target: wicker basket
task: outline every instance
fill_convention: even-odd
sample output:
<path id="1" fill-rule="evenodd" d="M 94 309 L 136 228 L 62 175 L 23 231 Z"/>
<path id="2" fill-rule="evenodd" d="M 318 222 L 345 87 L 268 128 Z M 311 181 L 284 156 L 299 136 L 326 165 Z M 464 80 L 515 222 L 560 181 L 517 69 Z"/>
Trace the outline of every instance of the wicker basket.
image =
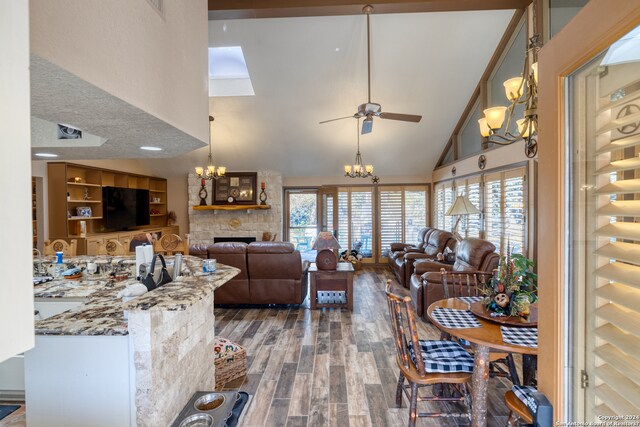
<path id="1" fill-rule="evenodd" d="M 247 374 L 246 353 L 245 349 L 239 345 L 223 338 L 217 338 L 214 343 L 215 383 L 216 390 L 220 389 L 227 383 L 231 381 L 244 376 Z"/>

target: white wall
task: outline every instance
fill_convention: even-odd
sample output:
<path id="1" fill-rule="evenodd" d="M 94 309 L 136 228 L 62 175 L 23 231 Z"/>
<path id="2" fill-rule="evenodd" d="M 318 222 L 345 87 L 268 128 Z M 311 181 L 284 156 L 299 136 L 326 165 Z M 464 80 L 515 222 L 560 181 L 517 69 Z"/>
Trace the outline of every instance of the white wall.
<path id="1" fill-rule="evenodd" d="M 11 129 L 11 139 L 0 144 L 0 194 L 3 204 L 0 214 L 0 239 L 5 246 L 0 262 L 4 277 L 0 289 L 0 362 L 34 346 L 33 288 L 29 279 L 32 275 L 31 248 L 32 244 L 31 211 L 30 126 L 29 38 L 29 13 L 27 0 L 0 1 L 0 94 L 0 125 L 2 129 Z"/>
<path id="2" fill-rule="evenodd" d="M 208 133 L 206 117 L 208 113 L 208 33 L 207 2 L 203 0 L 163 0 L 164 14 L 160 15 L 147 1 L 108 0 L 30 0 L 31 52 L 55 64 L 113 95 L 161 119 L 196 138 L 206 141 Z"/>
<path id="3" fill-rule="evenodd" d="M 353 178 L 345 177 L 338 171 L 335 175 L 325 176 L 291 177 L 283 177 L 283 186 L 288 187 L 314 187 L 326 185 L 337 185 L 341 186 L 362 185 L 368 185 L 372 184 L 371 178 Z M 431 182 L 431 173 L 426 171 L 422 174 L 395 176 L 380 176 L 379 184 L 422 184 Z"/>

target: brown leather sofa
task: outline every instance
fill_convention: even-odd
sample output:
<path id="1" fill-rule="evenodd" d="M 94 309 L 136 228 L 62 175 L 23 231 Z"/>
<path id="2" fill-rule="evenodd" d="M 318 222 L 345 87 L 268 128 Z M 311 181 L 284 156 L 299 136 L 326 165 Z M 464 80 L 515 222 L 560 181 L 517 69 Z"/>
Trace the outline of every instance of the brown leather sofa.
<path id="1" fill-rule="evenodd" d="M 254 242 L 249 244 L 236 242 L 228 242 L 209 245 L 198 244 L 190 246 L 190 254 L 204 258 L 215 258 L 217 262 L 238 268 L 242 271 L 227 283 L 216 290 L 214 300 L 216 304 L 299 304 L 303 302 L 307 294 L 306 271 L 308 267 L 307 262 L 302 262 L 300 254 L 290 242 Z"/>
<path id="2" fill-rule="evenodd" d="M 499 254 L 495 252 L 495 247 L 490 241 L 474 238 L 468 238 L 457 244 L 455 264 L 450 265 L 428 260 L 420 260 L 414 263 L 415 270 L 410 280 L 410 294 L 416 308 L 416 314 L 428 321 L 426 312 L 430 304 L 444 298 L 444 292 L 441 279 L 441 269 L 456 271 L 491 272 L 499 267 Z"/>
<path id="3" fill-rule="evenodd" d="M 418 242 L 412 245 L 401 243 L 392 243 L 389 255 L 389 263 L 396 276 L 398 282 L 402 284 L 405 288 L 409 288 L 411 277 L 414 271 L 414 264 L 417 260 L 424 259 L 434 259 L 439 252 L 443 252 L 447 246 L 454 251 L 457 243 L 452 233 L 445 231 L 426 227 L 420 230 L 418 234 Z"/>

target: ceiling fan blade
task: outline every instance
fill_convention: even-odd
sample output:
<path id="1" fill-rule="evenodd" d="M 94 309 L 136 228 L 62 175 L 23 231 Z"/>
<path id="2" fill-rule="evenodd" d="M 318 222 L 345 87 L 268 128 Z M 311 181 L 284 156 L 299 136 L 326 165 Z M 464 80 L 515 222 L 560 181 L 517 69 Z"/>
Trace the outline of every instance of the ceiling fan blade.
<path id="1" fill-rule="evenodd" d="M 332 119 L 319 122 L 319 124 L 322 124 L 334 121 L 350 118 L 354 118 L 356 116 L 350 115 L 352 116 L 348 116 Z"/>
<path id="2" fill-rule="evenodd" d="M 363 121 L 361 133 L 362 135 L 367 134 L 372 132 L 373 120 L 373 118 L 372 117 L 368 117 Z"/>
<path id="3" fill-rule="evenodd" d="M 392 113 L 382 112 L 384 113 L 380 113 L 379 117 L 390 120 L 396 120 L 403 121 L 419 123 L 422 117 L 423 116 L 404 114 Z"/>

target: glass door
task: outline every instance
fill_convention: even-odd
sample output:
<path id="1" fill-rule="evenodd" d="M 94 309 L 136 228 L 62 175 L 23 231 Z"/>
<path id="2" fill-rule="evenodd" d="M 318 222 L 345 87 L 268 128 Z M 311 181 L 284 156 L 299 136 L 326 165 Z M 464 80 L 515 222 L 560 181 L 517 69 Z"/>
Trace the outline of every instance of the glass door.
<path id="1" fill-rule="evenodd" d="M 640 414 L 640 74 L 640 26 L 569 77 L 567 97 L 568 105 L 566 150 L 568 177 L 573 186 L 567 208 L 569 215 L 567 219 L 571 235 L 569 250 L 570 281 L 572 312 L 570 329 L 572 345 L 571 365 L 574 420 L 603 421 L 599 416 Z"/>
<path id="2" fill-rule="evenodd" d="M 319 207 L 318 211 L 319 217 L 318 222 L 319 226 L 319 231 L 330 231 L 334 233 L 334 236 L 337 236 L 338 212 L 337 208 L 338 191 L 337 187 L 323 187 L 318 191 Z"/>
<path id="3" fill-rule="evenodd" d="M 318 199 L 317 190 L 292 190 L 290 189 L 285 191 L 287 204 L 287 221 L 286 228 L 288 241 L 294 244 L 296 249 L 300 251 L 303 259 L 315 259 L 315 252 L 311 247 L 313 240 L 317 235 L 318 231 Z"/>

